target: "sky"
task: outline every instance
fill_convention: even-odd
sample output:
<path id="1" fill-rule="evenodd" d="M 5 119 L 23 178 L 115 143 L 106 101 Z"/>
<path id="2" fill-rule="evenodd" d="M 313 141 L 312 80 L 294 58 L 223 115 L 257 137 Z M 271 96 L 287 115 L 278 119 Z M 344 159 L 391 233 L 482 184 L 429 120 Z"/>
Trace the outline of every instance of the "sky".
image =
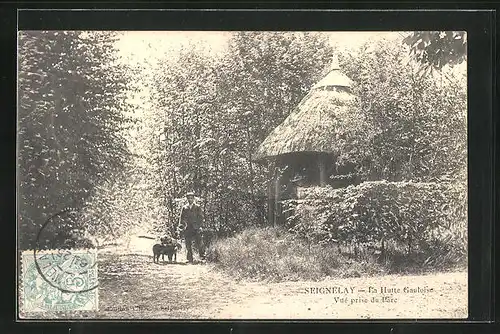
<path id="1" fill-rule="evenodd" d="M 153 59 L 161 56 L 165 53 L 172 52 L 172 53 L 179 52 L 181 48 L 191 44 L 196 45 L 200 50 L 200 52 L 205 52 L 217 54 L 223 51 L 232 32 L 222 31 L 125 31 L 117 45 L 122 56 L 133 62 L 141 62 Z M 384 38 L 391 39 L 401 39 L 409 33 L 384 31 L 376 32 L 322 32 L 329 36 L 332 43 L 340 48 L 347 48 L 356 47 L 364 43 L 369 40 L 375 40 Z"/>
<path id="2" fill-rule="evenodd" d="M 144 76 L 148 72 L 153 73 L 154 69 L 154 65 L 157 60 L 168 59 L 169 53 L 173 56 L 181 51 L 188 46 L 194 47 L 201 53 L 215 55 L 219 55 L 224 52 L 230 37 L 235 32 L 225 31 L 123 31 L 116 45 L 119 51 L 122 61 L 131 64 L 138 64 L 145 69 Z M 354 49 L 359 47 L 368 41 L 374 41 L 383 39 L 396 40 L 402 41 L 404 37 L 408 36 L 411 32 L 399 31 L 334 31 L 330 32 L 321 32 L 329 37 L 330 42 L 335 49 Z M 466 71 L 466 64 L 458 66 L 452 70 Z M 144 91 L 142 95 L 147 95 L 148 91 Z"/>
<path id="3" fill-rule="evenodd" d="M 160 53 L 167 50 L 178 50 L 184 45 L 191 43 L 197 44 L 213 51 L 218 52 L 223 50 L 228 40 L 233 33 L 225 31 L 125 31 L 122 36 L 119 43 L 119 47 L 123 54 L 129 54 L 134 55 L 139 58 L 144 57 L 153 50 L 146 47 L 149 43 L 156 46 Z M 379 31 L 381 32 L 322 32 L 326 35 L 329 35 L 332 44 L 337 44 L 341 47 L 350 47 L 359 45 L 371 39 L 377 39 L 386 38 L 393 39 L 402 38 L 402 34 L 408 34 L 403 32 Z"/>

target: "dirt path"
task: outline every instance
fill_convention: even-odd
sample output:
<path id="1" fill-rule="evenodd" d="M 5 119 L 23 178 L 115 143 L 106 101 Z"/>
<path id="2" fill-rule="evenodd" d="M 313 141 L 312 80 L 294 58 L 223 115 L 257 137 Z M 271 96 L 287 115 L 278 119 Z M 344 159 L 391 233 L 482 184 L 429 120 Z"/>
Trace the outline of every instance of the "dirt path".
<path id="1" fill-rule="evenodd" d="M 388 276 L 365 278 L 341 279 L 330 278 L 320 282 L 287 282 L 281 283 L 239 282 L 221 273 L 209 264 L 192 265 L 184 264 L 154 264 L 148 250 L 149 245 L 132 246 L 130 252 L 103 251 L 99 256 L 99 318 L 177 319 L 182 318 L 197 319 L 300 319 L 407 318 L 465 318 L 467 314 L 467 272 L 442 273 L 419 276 Z M 401 289 L 401 292 L 380 293 L 381 287 Z M 403 292 L 405 287 L 427 291 L 411 293 Z M 185 260 L 185 254 L 179 254 L 179 260 Z M 371 287 L 377 289 L 377 293 L 367 291 Z M 383 296 L 388 297 L 385 301 L 381 300 Z M 376 303 L 373 297 L 379 298 Z"/>

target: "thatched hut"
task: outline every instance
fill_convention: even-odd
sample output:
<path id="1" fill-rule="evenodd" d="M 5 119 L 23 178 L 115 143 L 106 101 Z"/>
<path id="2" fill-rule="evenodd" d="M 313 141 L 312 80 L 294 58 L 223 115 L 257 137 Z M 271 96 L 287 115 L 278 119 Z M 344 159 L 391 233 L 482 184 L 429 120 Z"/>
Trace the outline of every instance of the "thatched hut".
<path id="1" fill-rule="evenodd" d="M 339 123 L 348 116 L 354 100 L 354 96 L 351 92 L 352 81 L 340 71 L 338 62 L 335 58 L 328 74 L 313 86 L 307 94 L 285 120 L 268 135 L 255 152 L 254 159 L 258 162 L 273 162 L 276 167 L 272 172 L 273 181 L 269 189 L 269 199 L 274 198 L 274 206 L 278 205 L 280 199 L 296 196 L 296 187 L 303 185 L 319 185 L 323 186 L 332 183 L 333 178 L 338 172 L 335 167 L 335 162 L 337 158 L 343 138 L 342 128 Z"/>

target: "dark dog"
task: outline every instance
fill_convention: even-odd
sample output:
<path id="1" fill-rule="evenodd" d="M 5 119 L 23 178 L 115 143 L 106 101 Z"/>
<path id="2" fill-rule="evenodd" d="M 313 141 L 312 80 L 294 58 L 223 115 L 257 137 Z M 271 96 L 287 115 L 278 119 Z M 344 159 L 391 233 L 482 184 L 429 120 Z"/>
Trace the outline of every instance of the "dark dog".
<path id="1" fill-rule="evenodd" d="M 153 247 L 153 262 L 158 263 L 160 255 L 162 256 L 162 261 L 164 261 L 164 256 L 167 255 L 169 262 L 172 262 L 172 258 L 176 263 L 176 257 L 177 251 L 181 249 L 181 246 L 179 242 L 172 238 L 164 237 L 160 239 L 161 244 L 155 244 Z"/>

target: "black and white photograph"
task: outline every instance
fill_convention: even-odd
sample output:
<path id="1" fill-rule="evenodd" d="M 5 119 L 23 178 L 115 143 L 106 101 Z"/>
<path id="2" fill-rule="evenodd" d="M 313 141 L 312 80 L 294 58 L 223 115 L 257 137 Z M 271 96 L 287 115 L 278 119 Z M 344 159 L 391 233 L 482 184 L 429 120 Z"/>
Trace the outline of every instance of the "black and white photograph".
<path id="1" fill-rule="evenodd" d="M 18 317 L 23 320 L 50 319 L 188 319 L 467 319 L 468 313 L 467 33 L 463 31 L 186 31 L 22 30 L 18 32 L 17 97 L 17 183 Z"/>

